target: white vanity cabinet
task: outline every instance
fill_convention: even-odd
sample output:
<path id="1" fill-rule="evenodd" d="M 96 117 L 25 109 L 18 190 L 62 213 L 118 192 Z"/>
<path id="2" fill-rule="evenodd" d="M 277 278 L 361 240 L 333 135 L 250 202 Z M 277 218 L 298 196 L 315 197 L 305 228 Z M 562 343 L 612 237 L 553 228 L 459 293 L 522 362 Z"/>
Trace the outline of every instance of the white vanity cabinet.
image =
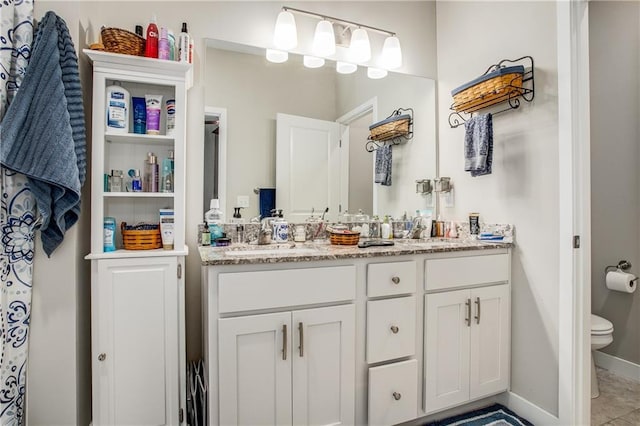
<path id="1" fill-rule="evenodd" d="M 207 337 L 210 346 L 216 342 L 216 354 L 208 358 L 210 368 L 217 369 L 217 384 L 214 378 L 210 395 L 210 424 L 229 425 L 354 425 L 355 367 L 355 275 L 354 265 L 330 267 L 233 272 L 209 270 L 209 301 L 217 304 L 217 314 L 210 304 Z M 265 310 L 278 311 L 261 314 L 253 312 Z M 332 306 L 308 307 L 319 304 Z M 212 361 L 217 355 L 217 366 Z"/>
<path id="2" fill-rule="evenodd" d="M 426 262 L 425 282 L 427 290 L 436 288 L 439 292 L 425 294 L 424 338 L 424 404 L 426 413 L 434 412 L 505 391 L 509 386 L 510 352 L 510 308 L 509 257 L 507 253 L 469 258 L 433 259 Z"/>
<path id="3" fill-rule="evenodd" d="M 186 401 L 186 378 L 184 282 L 184 257 L 188 252 L 185 242 L 186 146 L 186 108 L 191 68 L 189 64 L 88 50 L 83 51 L 93 65 L 91 183 L 91 253 L 85 257 L 92 263 L 91 299 L 92 313 L 92 425 L 184 425 Z M 117 133 L 106 129 L 106 89 L 113 84 L 121 86 L 133 97 L 143 97 L 147 94 L 163 96 L 159 135 L 133 133 L 133 107 L 129 104 L 129 133 Z M 129 169 L 142 171 L 147 152 L 153 152 L 159 160 L 173 156 L 173 192 L 134 192 L 125 186 L 119 192 L 110 192 L 105 180 L 112 170 L 121 170 L 126 177 Z M 158 223 L 160 208 L 174 209 L 174 249 L 124 250 L 120 224 Z M 116 251 L 104 251 L 104 222 L 108 216 L 116 220 Z M 166 113 L 165 102 L 171 98 L 175 101 L 175 126 L 172 134 L 166 134 Z"/>

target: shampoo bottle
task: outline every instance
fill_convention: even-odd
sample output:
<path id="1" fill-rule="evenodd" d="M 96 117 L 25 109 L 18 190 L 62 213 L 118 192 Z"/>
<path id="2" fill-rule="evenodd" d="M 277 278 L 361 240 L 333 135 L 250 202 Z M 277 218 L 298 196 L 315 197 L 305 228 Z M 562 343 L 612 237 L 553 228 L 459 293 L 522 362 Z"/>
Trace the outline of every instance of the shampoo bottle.
<path id="1" fill-rule="evenodd" d="M 170 48 L 167 29 L 162 27 L 160 31 L 160 36 L 158 42 L 158 59 L 170 60 Z"/>
<path id="2" fill-rule="evenodd" d="M 149 152 L 145 161 L 144 170 L 143 188 L 144 192 L 158 192 L 158 181 L 159 169 L 157 161 L 157 158 L 153 152 Z"/>
<path id="3" fill-rule="evenodd" d="M 179 36 L 179 61 L 182 62 L 189 63 L 189 51 L 191 42 L 190 37 L 187 31 L 187 23 L 183 21 L 181 32 Z"/>
<path id="4" fill-rule="evenodd" d="M 147 57 L 154 58 L 158 58 L 158 45 L 159 39 L 158 28 L 156 24 L 157 19 L 155 13 L 151 19 L 146 32 L 145 55 Z"/>

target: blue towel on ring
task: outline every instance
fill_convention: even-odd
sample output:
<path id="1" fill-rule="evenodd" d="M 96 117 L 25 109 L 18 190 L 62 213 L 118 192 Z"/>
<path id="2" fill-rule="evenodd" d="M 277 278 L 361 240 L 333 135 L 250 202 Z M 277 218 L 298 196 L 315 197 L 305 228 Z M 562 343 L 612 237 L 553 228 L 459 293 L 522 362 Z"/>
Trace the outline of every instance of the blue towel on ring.
<path id="1" fill-rule="evenodd" d="M 79 219 L 81 188 L 86 178 L 86 143 L 84 113 L 77 58 L 72 40 L 65 22 L 53 12 L 47 12 L 38 26 L 34 39 L 30 60 L 21 86 L 5 115 L 0 126 L 0 162 L 4 167 L 27 176 L 30 188 L 36 200 L 37 208 L 42 220 L 41 233 L 44 251 L 49 256 L 62 241 L 65 233 Z"/>
<path id="2" fill-rule="evenodd" d="M 491 174 L 492 170 L 493 140 L 492 114 L 482 114 L 470 118 L 465 124 L 465 171 L 469 171 L 473 177 L 484 175 Z"/>
<path id="3" fill-rule="evenodd" d="M 376 151 L 375 164 L 375 183 L 379 183 L 384 186 L 391 186 L 392 182 L 392 144 L 379 147 Z"/>

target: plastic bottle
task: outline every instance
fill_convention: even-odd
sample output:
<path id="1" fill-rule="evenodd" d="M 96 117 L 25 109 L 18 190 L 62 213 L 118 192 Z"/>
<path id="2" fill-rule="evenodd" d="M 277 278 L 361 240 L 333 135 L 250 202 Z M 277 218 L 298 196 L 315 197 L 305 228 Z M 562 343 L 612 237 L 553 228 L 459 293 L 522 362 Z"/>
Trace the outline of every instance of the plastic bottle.
<path id="1" fill-rule="evenodd" d="M 157 162 L 157 158 L 153 152 L 149 152 L 145 161 L 144 167 L 143 192 L 158 192 L 158 184 L 159 166 Z"/>
<path id="2" fill-rule="evenodd" d="M 115 84 L 107 87 L 106 90 L 106 131 L 113 133 L 129 133 L 129 127 L 130 95 L 128 91 L 122 87 L 116 82 Z"/>
<path id="3" fill-rule="evenodd" d="M 204 228 L 201 234 L 201 245 L 204 246 L 210 246 L 211 244 L 211 235 L 208 227 L 205 222 L 204 227 Z"/>
<path id="4" fill-rule="evenodd" d="M 174 151 L 170 149 L 168 158 L 163 159 L 162 164 L 162 191 L 166 193 L 172 193 L 174 190 Z"/>
<path id="5" fill-rule="evenodd" d="M 381 225 L 381 237 L 384 239 L 389 239 L 393 238 L 393 235 L 391 231 L 391 225 L 389 222 L 389 217 L 385 215 L 384 221 Z"/>
<path id="6" fill-rule="evenodd" d="M 169 44 L 169 60 L 174 61 L 175 61 L 177 56 L 176 53 L 176 39 L 174 34 L 172 30 L 168 30 L 167 35 L 168 40 Z"/>
<path id="7" fill-rule="evenodd" d="M 169 60 L 170 58 L 170 49 L 167 29 L 163 27 L 160 30 L 160 36 L 158 42 L 158 59 Z"/>
<path id="8" fill-rule="evenodd" d="M 211 241 L 215 241 L 217 239 L 223 236 L 224 215 L 220 208 L 219 199 L 211 199 L 210 204 L 210 210 L 206 212 L 204 218 L 207 225 L 209 229 L 211 236 Z"/>
<path id="9" fill-rule="evenodd" d="M 189 63 L 189 50 L 191 42 L 191 38 L 187 30 L 187 23 L 183 21 L 181 32 L 179 36 L 179 61 L 182 62 Z"/>
<path id="10" fill-rule="evenodd" d="M 115 240 L 116 238 L 116 222 L 115 218 L 111 217 L 105 217 L 103 225 L 103 252 L 111 252 L 116 250 Z"/>
<path id="11" fill-rule="evenodd" d="M 174 136 L 175 132 L 176 118 L 175 99 L 168 99 L 165 104 L 166 106 L 166 136 Z"/>
<path id="12" fill-rule="evenodd" d="M 147 57 L 154 58 L 158 58 L 158 45 L 159 37 L 158 28 L 156 24 L 157 19 L 155 14 L 153 14 L 150 22 L 147 28 L 146 32 L 145 55 Z"/>

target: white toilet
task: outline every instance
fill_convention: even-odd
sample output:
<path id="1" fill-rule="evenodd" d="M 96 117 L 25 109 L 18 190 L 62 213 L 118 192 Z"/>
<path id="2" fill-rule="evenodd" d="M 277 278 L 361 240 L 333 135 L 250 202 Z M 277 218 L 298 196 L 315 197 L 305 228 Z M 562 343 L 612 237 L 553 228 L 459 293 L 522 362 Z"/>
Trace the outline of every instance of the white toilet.
<path id="1" fill-rule="evenodd" d="M 591 352 L 592 350 L 591 359 L 591 397 L 595 398 L 599 396 L 599 391 L 593 355 L 593 351 L 606 347 L 613 341 L 613 324 L 609 321 L 601 317 L 591 314 Z"/>

